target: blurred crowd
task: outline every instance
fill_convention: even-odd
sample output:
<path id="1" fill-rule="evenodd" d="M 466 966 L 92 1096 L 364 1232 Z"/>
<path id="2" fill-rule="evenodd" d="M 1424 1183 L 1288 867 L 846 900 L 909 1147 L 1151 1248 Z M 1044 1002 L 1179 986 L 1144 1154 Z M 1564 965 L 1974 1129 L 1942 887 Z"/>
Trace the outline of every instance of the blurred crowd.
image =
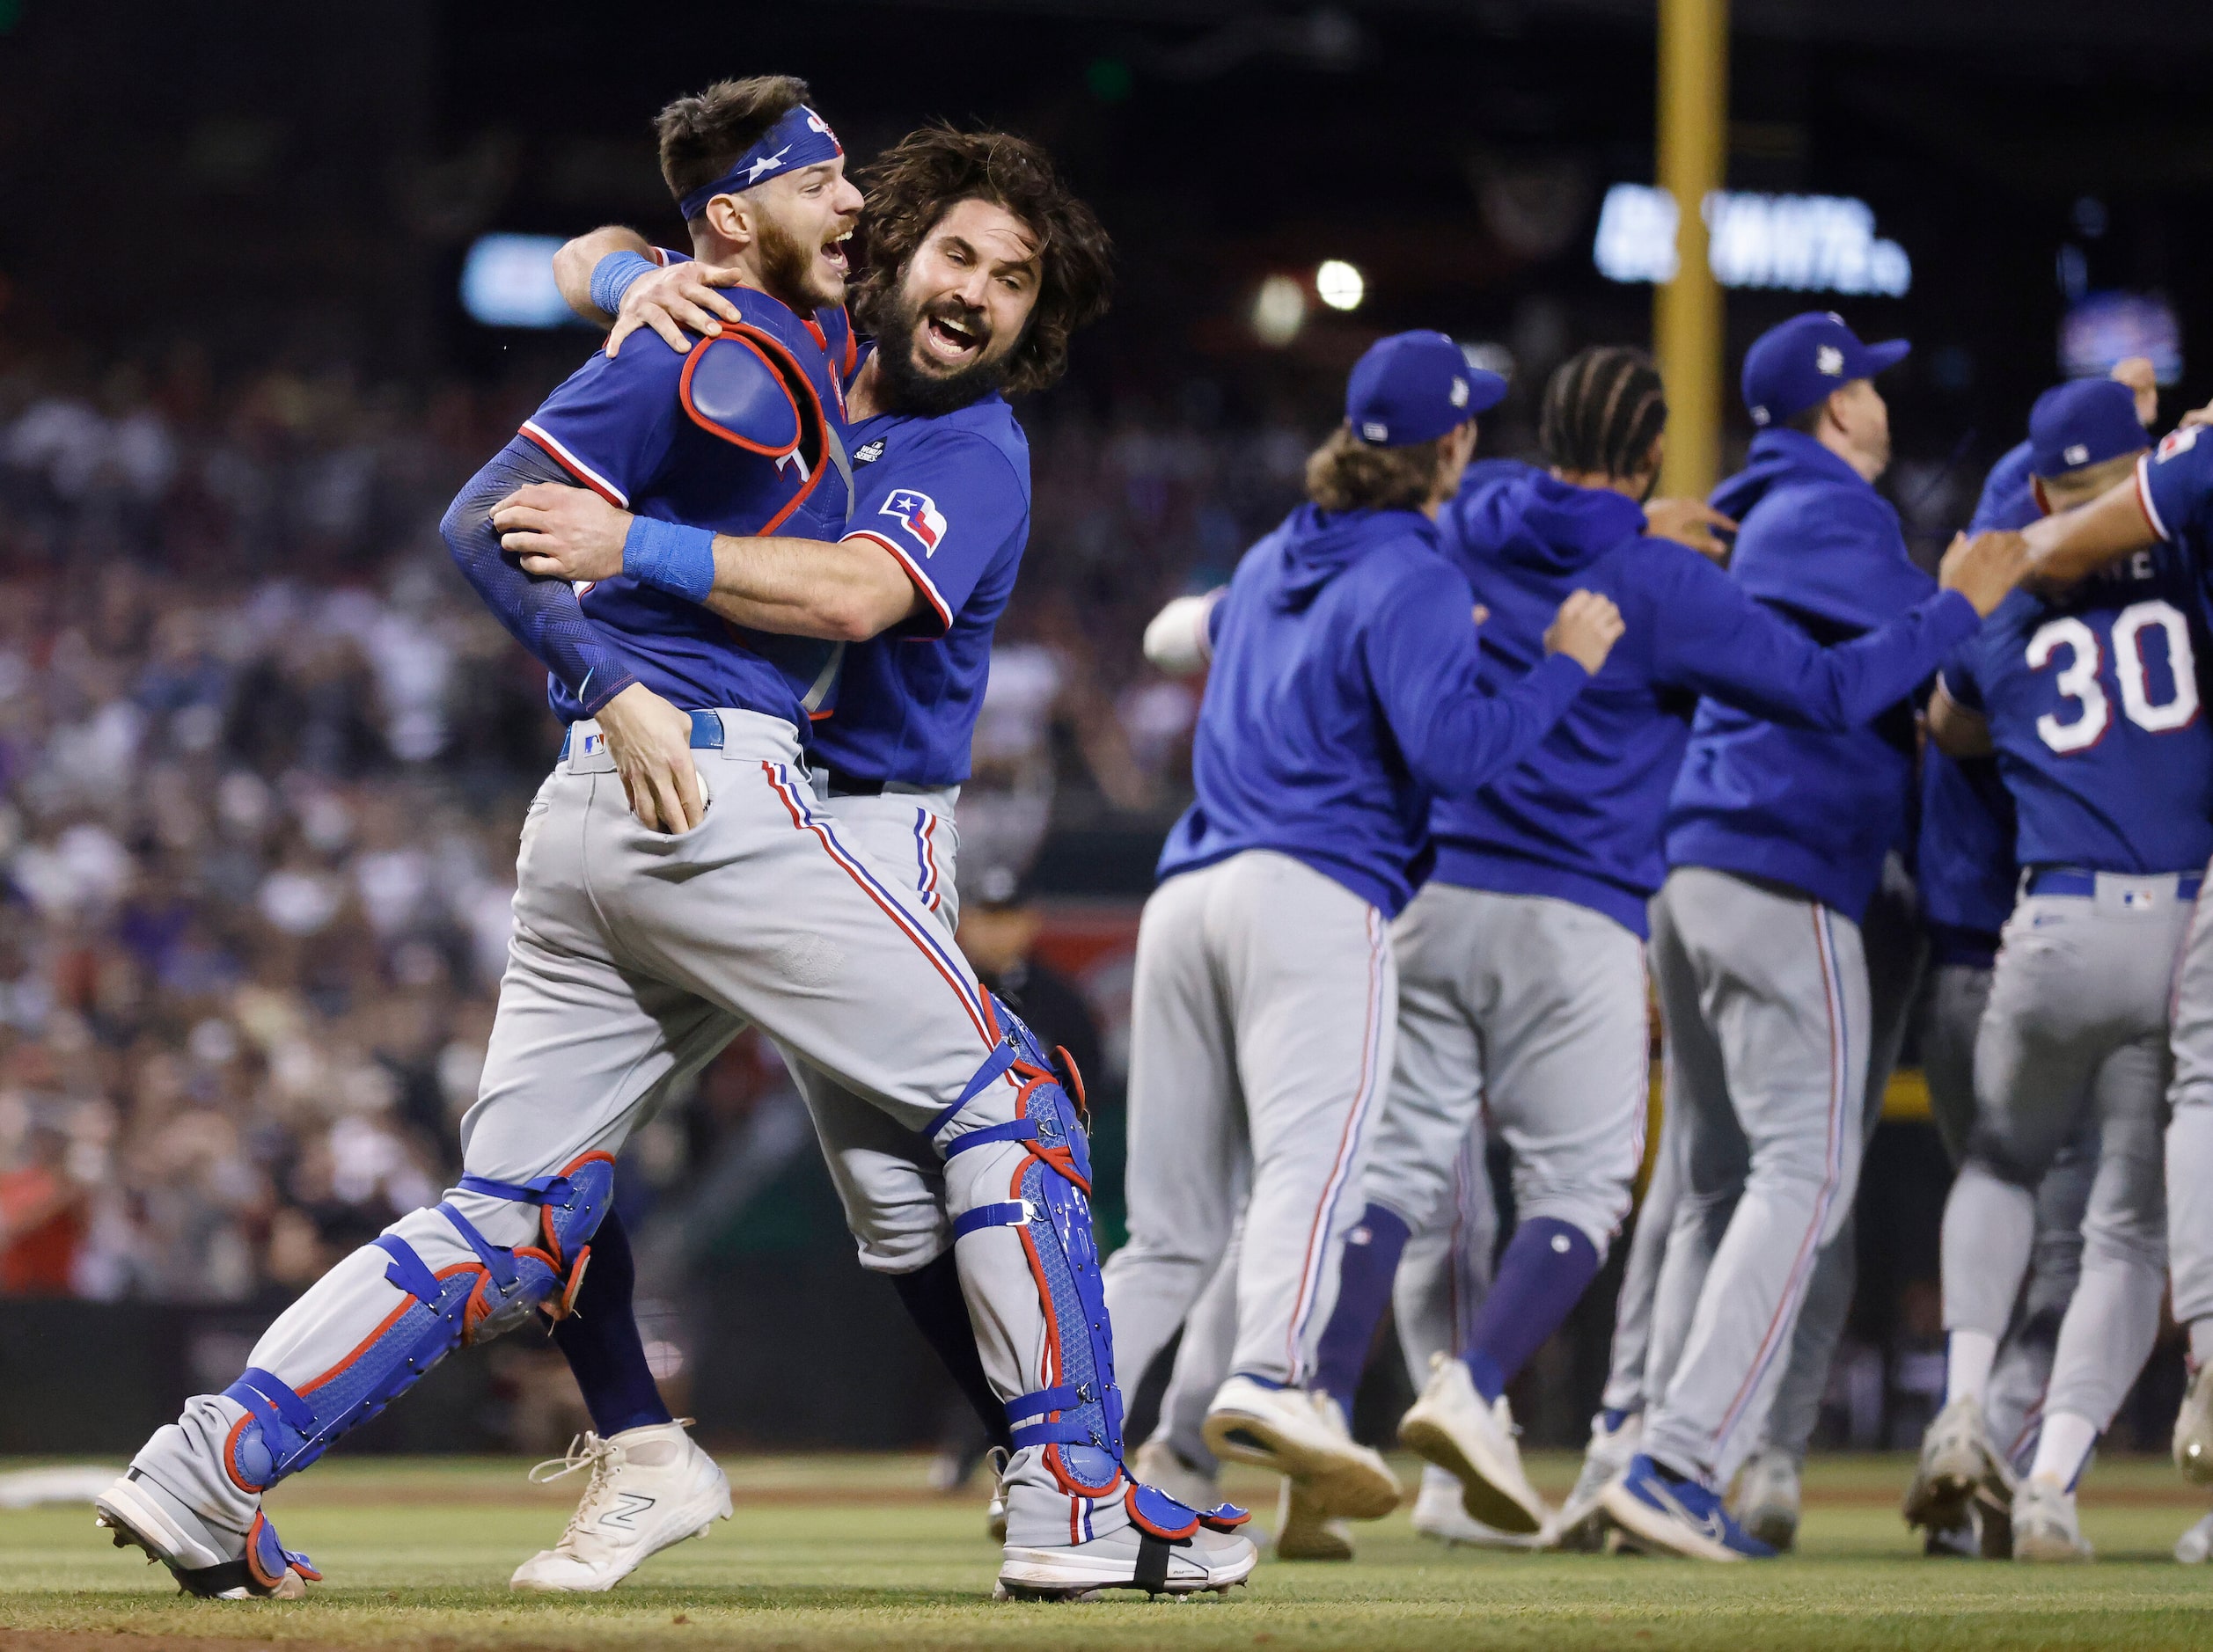
<path id="1" fill-rule="evenodd" d="M 443 1185 L 456 1156 L 455 1122 L 473 1096 L 507 938 L 516 829 L 557 742 L 539 672 L 451 572 L 435 526 L 451 493 L 511 432 L 540 389 L 371 389 L 346 374 L 270 370 L 224 382 L 191 351 L 95 376 L 0 360 L 0 1293 L 238 1302 L 297 1287 Z M 1003 632 L 977 744 L 976 863 L 1019 866 L 1055 819 L 1163 824 L 1183 798 L 1194 691 L 1147 673 L 1137 646 L 1145 619 L 1169 594 L 1215 581 L 1294 498 L 1308 435 L 1287 421 L 1233 430 L 1215 418 L 1136 406 L 1100 416 L 1068 406 L 1028 410 L 1037 486 L 1030 565 Z"/>

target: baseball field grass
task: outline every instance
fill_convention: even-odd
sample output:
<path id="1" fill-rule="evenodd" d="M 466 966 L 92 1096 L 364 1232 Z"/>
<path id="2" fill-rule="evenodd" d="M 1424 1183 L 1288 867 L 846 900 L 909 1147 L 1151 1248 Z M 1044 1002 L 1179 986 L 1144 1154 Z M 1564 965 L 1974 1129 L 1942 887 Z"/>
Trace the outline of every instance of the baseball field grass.
<path id="1" fill-rule="evenodd" d="M 659 1557 L 610 1596 L 561 1599 L 510 1595 L 505 1580 L 516 1563 L 558 1535 L 576 1482 L 531 1487 L 518 1461 L 333 1458 L 274 1494 L 270 1506 L 288 1545 L 310 1552 L 328 1579 L 301 1603 L 214 1603 L 180 1598 L 165 1575 L 94 1529 L 89 1507 L 0 1512 L 0 1652 L 134 1652 L 165 1646 L 209 1652 L 272 1641 L 297 1652 L 351 1648 L 741 1648 L 935 1649 L 1293 1648 L 1628 1648 L 1631 1652 L 1799 1652 L 1803 1648 L 2213 1648 L 2213 1567 L 2180 1567 L 2168 1557 L 2173 1541 L 2206 1507 L 2158 1459 L 2101 1463 L 2085 1496 L 2085 1525 L 2102 1558 L 2071 1568 L 1923 1561 L 1894 1510 L 1910 1465 L 1901 1458 L 1829 1458 L 1815 1463 L 1799 1554 L 1770 1563 L 1728 1566 L 1585 1555 L 1533 1557 L 1445 1550 L 1415 1537 L 1403 1513 L 1361 1531 L 1361 1559 L 1347 1566 L 1264 1563 L 1249 1585 L 1224 1598 L 1059 1605 L 990 1602 L 996 1560 L 976 1496 L 932 1494 L 920 1458 L 751 1458 L 726 1460 L 737 1497 L 735 1518 Z M 1535 1478 L 1557 1496 L 1574 1471 L 1567 1457 L 1537 1457 Z M 1228 1490 L 1264 1500 L 1265 1481 L 1238 1475 Z"/>

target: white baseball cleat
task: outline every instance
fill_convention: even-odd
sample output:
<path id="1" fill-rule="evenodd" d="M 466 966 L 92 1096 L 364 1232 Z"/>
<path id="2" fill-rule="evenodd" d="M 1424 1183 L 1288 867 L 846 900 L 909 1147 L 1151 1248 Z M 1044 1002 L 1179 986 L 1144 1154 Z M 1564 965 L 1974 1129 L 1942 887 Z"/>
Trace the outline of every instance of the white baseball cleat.
<path id="1" fill-rule="evenodd" d="M 588 1430 L 573 1443 L 566 1457 L 540 1463 L 531 1471 L 531 1480 L 541 1483 L 588 1469 L 586 1490 L 556 1546 L 531 1557 L 513 1574 L 510 1589 L 528 1592 L 602 1592 L 612 1589 L 654 1553 L 707 1531 L 716 1519 L 729 1519 L 733 1509 L 729 1481 L 716 1463 L 686 1434 L 685 1421 L 627 1429 L 605 1439 Z"/>
<path id="2" fill-rule="evenodd" d="M 305 1555 L 283 1550 L 265 1515 L 257 1509 L 249 1530 L 242 1535 L 210 1523 L 198 1511 L 135 1466 L 94 1499 L 96 1526 L 110 1531 L 116 1547 L 135 1546 L 166 1566 L 184 1592 L 202 1597 L 237 1600 L 253 1598 L 298 1599 L 307 1595 L 306 1583 L 321 1579 Z"/>
<path id="3" fill-rule="evenodd" d="M 1355 1518 L 1381 1518 L 1396 1509 L 1402 1489 L 1379 1452 L 1352 1442 L 1342 1413 L 1330 1395 L 1292 1388 L 1272 1389 L 1243 1375 L 1233 1375 L 1218 1390 L 1201 1430 L 1208 1447 L 1218 1458 L 1270 1468 L 1300 1481 L 1329 1516 Z"/>
<path id="4" fill-rule="evenodd" d="M 2186 1564 L 2202 1564 L 2213 1556 L 2213 1514 L 2209 1514 L 2187 1530 L 2175 1542 L 2173 1552 L 2176 1561 Z"/>
<path id="5" fill-rule="evenodd" d="M 1139 1447 L 1130 1466 L 1130 1474 L 1141 1483 L 1156 1487 L 1181 1503 L 1196 1509 L 1209 1509 L 1222 1501 L 1217 1479 L 1188 1465 L 1166 1440 L 1155 1437 Z"/>
<path id="6" fill-rule="evenodd" d="M 2175 1422 L 2173 1441 L 2174 1460 L 2186 1479 L 2196 1483 L 2213 1483 L 2213 1362 L 2207 1363 L 2193 1372 Z"/>
<path id="7" fill-rule="evenodd" d="M 1785 1453 L 1767 1450 L 1755 1455 L 1742 1469 L 1736 1488 L 1735 1513 L 1740 1525 L 1750 1534 L 1780 1552 L 1792 1549 L 1801 1513 L 1801 1477 L 1799 1465 Z"/>
<path id="8" fill-rule="evenodd" d="M 2054 1481 L 2033 1477 L 2020 1483 L 2012 1502 L 2012 1559 L 2020 1562 L 2083 1562 L 2093 1559 L 2093 1550 L 2081 1532 L 2075 1495 Z"/>
<path id="9" fill-rule="evenodd" d="M 1342 1561 L 1354 1558 L 1354 1542 L 1348 1521 L 1330 1516 L 1311 1491 L 1287 1477 L 1281 1481 L 1273 1546 L 1277 1558 L 1283 1561 Z"/>
<path id="10" fill-rule="evenodd" d="M 1624 1473 L 1641 1446 L 1642 1413 L 1630 1413 L 1609 1429 L 1605 1412 L 1594 1416 L 1584 1463 L 1569 1496 L 1557 1516 L 1554 1527 L 1556 1546 L 1564 1549 L 1595 1552 L 1605 1546 L 1606 1524 L 1601 1499 L 1607 1486 Z"/>
<path id="11" fill-rule="evenodd" d="M 1931 1529 L 1953 1528 L 1964 1523 L 1970 1502 L 1979 1498 L 1989 1506 L 2004 1510 L 2012 1502 L 2018 1481 L 2013 1471 L 1990 1441 L 1981 1404 L 1964 1395 L 1946 1405 L 1931 1422 L 1924 1438 L 1916 1476 L 1907 1495 L 1903 1512 L 1909 1524 Z"/>
<path id="12" fill-rule="evenodd" d="M 1224 1592 L 1247 1580 L 1257 1561 L 1257 1553 L 1250 1540 L 1201 1526 L 1189 1537 L 1170 1543 L 1126 1524 L 1111 1533 L 1074 1545 L 1043 1547 L 1007 1547 L 993 1598 L 1079 1600 L 1096 1598 L 1107 1590 L 1140 1590 L 1148 1594 L 1187 1595 L 1207 1591 Z"/>
<path id="13" fill-rule="evenodd" d="M 1405 1446 L 1453 1474 L 1461 1483 L 1463 1509 L 1471 1518 L 1510 1534 L 1527 1535 L 1543 1532 L 1554 1513 L 1530 1483 L 1521 1465 L 1510 1407 L 1504 1394 L 1487 1406 L 1476 1391 L 1464 1362 L 1441 1351 L 1432 1356 L 1432 1379 L 1401 1422 L 1398 1436 Z"/>
<path id="14" fill-rule="evenodd" d="M 1425 1464 L 1411 1520 L 1416 1533 L 1449 1546 L 1526 1551 L 1546 1546 L 1550 1533 L 1518 1534 L 1504 1531 L 1470 1517 L 1463 1508 L 1462 1485 L 1453 1474 L 1433 1464 Z"/>

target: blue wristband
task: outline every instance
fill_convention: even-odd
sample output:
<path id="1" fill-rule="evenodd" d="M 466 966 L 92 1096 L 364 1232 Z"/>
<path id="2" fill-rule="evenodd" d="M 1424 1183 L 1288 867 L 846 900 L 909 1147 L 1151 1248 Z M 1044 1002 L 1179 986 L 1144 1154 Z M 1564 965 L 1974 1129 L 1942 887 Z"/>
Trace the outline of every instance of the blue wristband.
<path id="1" fill-rule="evenodd" d="M 619 313 L 624 295 L 635 279 L 659 267 L 653 259 L 635 252 L 625 250 L 605 255 L 594 267 L 590 281 L 590 296 L 594 305 L 611 317 Z"/>
<path id="2" fill-rule="evenodd" d="M 695 603 L 703 603 L 711 592 L 714 579 L 714 535 L 711 530 L 634 515 L 624 543 L 623 573 L 644 584 Z"/>

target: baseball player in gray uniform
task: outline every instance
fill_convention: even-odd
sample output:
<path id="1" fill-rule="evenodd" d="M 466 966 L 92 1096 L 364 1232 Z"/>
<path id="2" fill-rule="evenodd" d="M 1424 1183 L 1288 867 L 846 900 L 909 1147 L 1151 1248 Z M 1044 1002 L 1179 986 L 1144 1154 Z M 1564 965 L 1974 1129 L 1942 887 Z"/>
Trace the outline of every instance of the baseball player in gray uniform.
<path id="1" fill-rule="evenodd" d="M 445 523 L 450 544 L 479 589 L 553 670 L 555 703 L 571 713 L 562 754 L 523 826 L 514 937 L 480 1098 L 462 1124 L 465 1177 L 439 1206 L 405 1217 L 311 1287 L 262 1336 L 241 1378 L 159 1431 L 98 1505 L 102 1523 L 166 1563 L 188 1590 L 203 1594 L 298 1594 L 313 1568 L 280 1545 L 260 1507 L 262 1493 L 399 1395 L 451 1348 L 571 1307 L 612 1190 L 613 1157 L 634 1126 L 750 1020 L 934 1144 L 978 1353 L 1013 1432 L 1003 1592 L 1066 1597 L 1116 1586 L 1176 1593 L 1240 1583 L 1255 1560 L 1233 1509 L 1189 1510 L 1123 1473 L 1111 1348 L 1090 1235 L 1088 1151 L 1076 1107 L 1025 1027 L 984 990 L 918 895 L 875 872 L 817 806 L 800 740 L 821 650 L 729 646 L 722 621 L 662 595 L 696 591 L 700 552 L 712 571 L 714 533 L 673 523 L 702 514 L 719 527 L 780 525 L 834 475 L 824 405 L 838 400 L 822 336 L 764 289 L 734 289 L 748 329 L 717 363 L 649 350 L 594 356 L 465 491 Z M 736 264 L 773 238 L 817 254 L 786 296 L 833 303 L 842 294 L 841 239 L 861 200 L 842 177 L 842 150 L 793 82 L 718 86 L 699 101 L 702 139 L 669 168 L 702 256 Z M 502 556 L 491 512 L 518 484 L 546 479 L 539 453 L 657 525 L 586 609 L 566 581 L 534 580 Z M 779 408 L 788 405 L 808 463 L 775 464 Z M 729 457 L 734 429 L 758 458 Z M 824 514 L 845 515 L 841 479 Z"/>
<path id="2" fill-rule="evenodd" d="M 1309 503 L 1248 552 L 1208 621 L 1213 654 L 1192 760 L 1198 800 L 1171 834 L 1139 932 L 1132 1004 L 1129 1190 L 1131 1242 L 1109 1262 L 1109 1299 L 1132 1369 L 1163 1347 L 1218 1268 L 1242 1203 L 1244 1224 L 1232 1372 L 1215 1396 L 1203 1430 L 1214 1453 L 1271 1466 L 1315 1488 L 1330 1512 L 1374 1517 L 1396 1506 L 1398 1485 L 1378 1455 L 1351 1444 L 1337 1401 L 1309 1388 L 1345 1233 L 1353 1224 L 1369 1120 L 1389 1064 L 1398 1005 L 1387 923 L 1411 895 L 1433 793 L 1469 792 L 1518 761 L 1550 729 L 1619 634 L 1611 604 L 1572 596 L 1555 617 L 1549 658 L 1506 694 L 1483 686 L 1466 579 L 1440 552 L 1434 515 L 1454 492 L 1474 445 L 1474 417 L 1505 392 L 1440 333 L 1405 333 L 1374 346 L 1348 381 L 1345 423 L 1308 462 Z"/>

